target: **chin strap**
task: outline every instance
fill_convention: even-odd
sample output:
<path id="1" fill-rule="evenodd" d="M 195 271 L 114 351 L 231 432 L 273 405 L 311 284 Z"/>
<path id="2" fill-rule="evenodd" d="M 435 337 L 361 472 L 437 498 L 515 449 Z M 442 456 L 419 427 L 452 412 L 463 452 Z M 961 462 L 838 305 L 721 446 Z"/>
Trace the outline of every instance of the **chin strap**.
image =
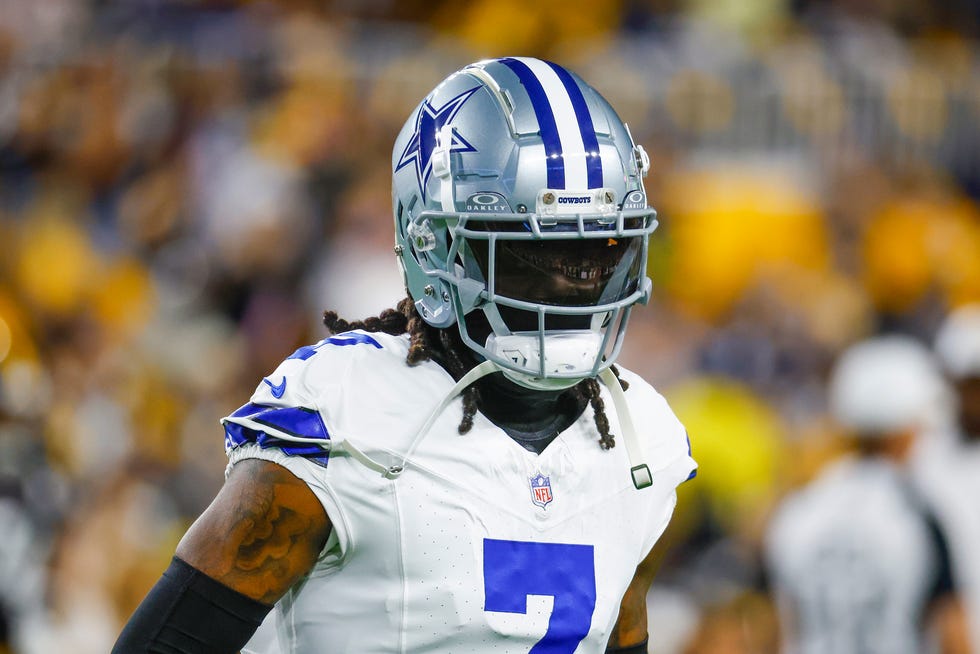
<path id="1" fill-rule="evenodd" d="M 465 388 L 481 378 L 502 369 L 491 360 L 486 360 L 470 370 L 456 383 L 430 413 L 424 423 L 417 429 L 408 449 L 402 457 L 400 463 L 386 466 L 367 456 L 348 439 L 343 441 L 342 449 L 358 462 L 390 479 L 396 479 L 402 474 L 408 461 L 442 412 Z M 608 389 L 612 398 L 623 433 L 623 437 L 631 467 L 630 472 L 634 486 L 638 489 L 646 488 L 652 485 L 652 475 L 647 464 L 639 461 L 639 455 L 642 451 L 632 420 L 630 412 L 619 380 L 609 368 L 600 373 L 599 377 Z"/>
<path id="2" fill-rule="evenodd" d="M 350 456 L 370 469 L 379 472 L 386 478 L 394 479 L 401 475 L 404 470 L 406 464 L 436 420 L 447 406 L 467 387 L 479 379 L 500 370 L 499 366 L 492 361 L 488 360 L 481 363 L 470 370 L 456 383 L 430 413 L 425 421 L 415 433 L 408 449 L 401 458 L 401 462 L 390 466 L 386 466 L 370 458 L 359 449 L 349 440 L 344 441 L 342 447 Z"/>
<path id="3" fill-rule="evenodd" d="M 652 485 L 652 475 L 647 464 L 640 461 L 642 450 L 633 423 L 626 399 L 619 380 L 609 367 L 601 372 L 599 376 L 609 391 L 614 404 L 623 434 L 623 438 L 630 464 L 630 472 L 634 485 L 638 490 Z"/>

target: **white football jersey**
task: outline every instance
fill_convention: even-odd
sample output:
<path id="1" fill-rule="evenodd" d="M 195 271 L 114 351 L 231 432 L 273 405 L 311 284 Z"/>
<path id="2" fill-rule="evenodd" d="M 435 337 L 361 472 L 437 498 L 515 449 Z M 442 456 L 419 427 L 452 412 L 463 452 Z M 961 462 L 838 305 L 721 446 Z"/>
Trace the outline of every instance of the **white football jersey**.
<path id="1" fill-rule="evenodd" d="M 913 468 L 917 481 L 935 508 L 936 515 L 947 536 L 957 586 L 967 612 L 973 652 L 980 652 L 980 443 L 964 441 L 957 433 L 937 433 L 928 439 L 924 439 L 917 450 Z"/>
<path id="2" fill-rule="evenodd" d="M 880 459 L 847 459 L 832 465 L 807 487 L 787 497 L 778 508 L 769 527 L 766 546 L 767 564 L 785 628 L 784 651 L 795 654 L 918 654 L 923 651 L 922 616 L 942 572 L 942 547 L 900 469 Z"/>
<path id="3" fill-rule="evenodd" d="M 277 605 L 279 645 L 284 652 L 343 652 L 370 653 L 449 652 L 453 654 L 603 652 L 618 614 L 620 601 L 637 567 L 666 527 L 676 501 L 675 488 L 696 471 L 685 431 L 660 395 L 634 374 L 622 372 L 631 385 L 625 395 L 653 477 L 652 487 L 634 488 L 625 447 L 601 450 L 590 408 L 539 455 L 525 449 L 479 413 L 469 434 L 458 434 L 463 402 L 455 397 L 418 442 L 415 434 L 456 383 L 436 362 L 406 365 L 408 337 L 353 331 L 301 348 L 262 381 L 249 403 L 224 420 L 230 465 L 249 457 L 278 462 L 306 482 L 321 501 L 334 527 L 328 544 L 308 578 L 295 586 Z M 384 466 L 404 464 L 404 472 L 392 479 L 363 462 L 365 457 Z M 606 388 L 602 388 L 612 433 L 619 434 L 619 422 Z"/>

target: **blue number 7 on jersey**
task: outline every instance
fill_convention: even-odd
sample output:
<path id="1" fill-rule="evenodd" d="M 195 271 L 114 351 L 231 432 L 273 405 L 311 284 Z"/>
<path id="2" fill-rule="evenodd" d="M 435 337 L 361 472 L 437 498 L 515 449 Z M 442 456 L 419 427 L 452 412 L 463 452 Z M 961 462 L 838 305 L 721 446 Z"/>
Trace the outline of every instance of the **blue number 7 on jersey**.
<path id="1" fill-rule="evenodd" d="M 554 601 L 547 632 L 534 646 L 528 654 L 571 654 L 589 631 L 596 602 L 596 589 L 593 546 L 587 545 L 530 542 L 484 539 L 484 556 L 485 611 L 515 613 L 527 613 L 527 595 L 553 596 Z"/>

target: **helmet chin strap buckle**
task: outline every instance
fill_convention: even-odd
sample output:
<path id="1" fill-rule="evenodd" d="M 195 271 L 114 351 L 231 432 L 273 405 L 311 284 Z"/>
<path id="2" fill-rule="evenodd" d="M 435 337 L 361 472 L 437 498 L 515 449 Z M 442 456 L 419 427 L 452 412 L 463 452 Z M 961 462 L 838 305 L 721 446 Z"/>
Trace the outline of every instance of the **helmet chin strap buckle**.
<path id="1" fill-rule="evenodd" d="M 652 485 L 652 475 L 647 464 L 641 464 L 632 467 L 630 471 L 633 482 L 636 489 L 642 489 Z"/>
<path id="2" fill-rule="evenodd" d="M 618 379 L 610 369 L 605 369 L 599 376 L 609 392 L 613 401 L 622 432 L 623 439 L 630 464 L 630 474 L 634 486 L 638 491 L 653 485 L 652 474 L 648 466 L 644 461 L 646 454 L 635 428 L 626 398 Z"/>

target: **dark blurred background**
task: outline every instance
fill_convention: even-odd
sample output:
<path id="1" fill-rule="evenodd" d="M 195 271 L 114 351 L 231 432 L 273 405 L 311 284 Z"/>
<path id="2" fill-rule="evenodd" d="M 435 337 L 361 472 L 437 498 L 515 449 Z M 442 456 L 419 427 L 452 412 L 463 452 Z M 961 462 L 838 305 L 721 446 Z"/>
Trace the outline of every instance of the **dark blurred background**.
<path id="1" fill-rule="evenodd" d="M 168 562 L 176 541 L 219 489 L 225 464 L 219 418 L 245 402 L 259 380 L 296 346 L 321 339 L 320 313 L 327 307 L 357 319 L 394 305 L 403 293 L 391 249 L 390 157 L 393 139 L 410 111 L 440 79 L 465 64 L 488 56 L 525 55 L 549 58 L 578 72 L 610 99 L 654 160 L 646 189 L 661 218 L 651 258 L 656 300 L 635 314 L 622 362 L 664 391 L 689 429 L 702 473 L 683 488 L 671 559 L 651 598 L 655 652 L 774 652 L 772 615 L 751 552 L 774 500 L 809 477 L 837 447 L 824 403 L 825 372 L 844 346 L 879 331 L 899 331 L 929 340 L 949 308 L 980 299 L 980 5 L 974 0 L 527 0 L 193 1 L 0 0 L 0 644 L 0 652 L 107 652 L 123 622 Z"/>

